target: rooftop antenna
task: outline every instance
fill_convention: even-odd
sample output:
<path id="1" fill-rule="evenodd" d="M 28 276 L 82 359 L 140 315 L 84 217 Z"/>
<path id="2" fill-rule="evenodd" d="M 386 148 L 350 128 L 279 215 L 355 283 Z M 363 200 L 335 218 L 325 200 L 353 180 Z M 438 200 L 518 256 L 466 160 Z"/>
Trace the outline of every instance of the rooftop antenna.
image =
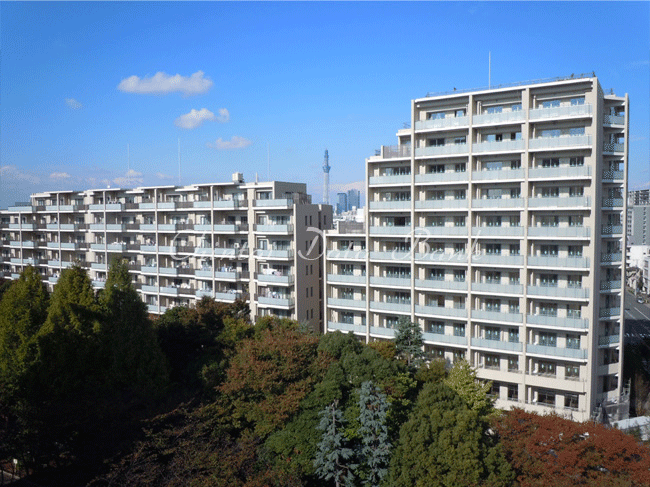
<path id="1" fill-rule="evenodd" d="M 178 184 L 181 185 L 181 161 L 180 142 L 180 138 L 178 138 Z"/>
<path id="2" fill-rule="evenodd" d="M 328 150 L 326 148 L 324 158 L 323 166 L 322 166 L 324 174 L 323 198 L 323 203 L 329 205 L 329 173 L 331 168 L 329 162 Z"/>
<path id="3" fill-rule="evenodd" d="M 130 188 L 131 185 L 130 170 L 130 144 L 127 143 L 127 184 Z"/>
<path id="4" fill-rule="evenodd" d="M 491 51 L 489 51 L 489 76 L 488 89 L 491 89 Z"/>

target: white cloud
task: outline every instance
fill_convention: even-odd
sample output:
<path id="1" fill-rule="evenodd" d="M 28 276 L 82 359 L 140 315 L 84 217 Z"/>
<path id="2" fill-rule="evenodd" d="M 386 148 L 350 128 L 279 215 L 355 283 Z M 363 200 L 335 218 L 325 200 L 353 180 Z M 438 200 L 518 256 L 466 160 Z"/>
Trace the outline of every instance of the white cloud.
<path id="1" fill-rule="evenodd" d="M 166 94 L 176 92 L 180 92 L 187 96 L 206 93 L 212 87 L 213 83 L 210 79 L 204 78 L 204 72 L 200 70 L 188 77 L 182 76 L 179 74 L 172 76 L 162 72 L 158 72 L 152 77 L 148 77 L 141 78 L 134 75 L 122 80 L 118 86 L 118 90 L 130 93 L 145 94 Z"/>
<path id="2" fill-rule="evenodd" d="M 7 181 L 24 181 L 33 184 L 39 184 L 41 179 L 37 176 L 31 173 L 19 170 L 16 166 L 12 165 L 6 165 L 4 166 L 0 166 L 0 179 L 3 179 Z"/>
<path id="3" fill-rule="evenodd" d="M 156 175 L 157 178 L 163 180 L 173 180 L 175 176 L 171 176 L 160 172 L 157 172 Z"/>
<path id="4" fill-rule="evenodd" d="M 74 110 L 76 110 L 82 108 L 83 106 L 80 102 L 73 98 L 66 98 L 65 101 L 68 106 L 69 107 Z"/>
<path id="5" fill-rule="evenodd" d="M 230 117 L 229 111 L 225 108 L 221 108 L 220 110 L 219 108 L 219 116 L 216 120 L 222 123 L 225 123 L 229 121 Z"/>
<path id="6" fill-rule="evenodd" d="M 144 180 L 142 177 L 144 175 L 140 172 L 131 169 L 123 176 L 118 177 L 113 179 L 113 183 L 117 184 L 119 186 L 133 185 L 135 183 L 142 184 Z M 108 180 L 103 180 L 110 182 Z"/>
<path id="7" fill-rule="evenodd" d="M 50 180 L 51 179 L 67 179 L 71 178 L 70 174 L 69 174 L 65 172 L 54 172 L 49 175 Z"/>
<path id="8" fill-rule="evenodd" d="M 176 119 L 174 123 L 178 127 L 185 129 L 192 129 L 196 128 L 200 126 L 206 121 L 212 121 L 216 120 L 215 114 L 206 108 L 202 108 L 201 110 L 192 109 L 189 113 L 182 115 Z"/>
<path id="9" fill-rule="evenodd" d="M 211 148 L 221 150 L 234 149 L 238 149 L 247 147 L 252 144 L 252 142 L 242 137 L 236 136 L 232 136 L 230 141 L 225 141 L 220 138 L 213 143 L 208 142 L 206 145 Z"/>

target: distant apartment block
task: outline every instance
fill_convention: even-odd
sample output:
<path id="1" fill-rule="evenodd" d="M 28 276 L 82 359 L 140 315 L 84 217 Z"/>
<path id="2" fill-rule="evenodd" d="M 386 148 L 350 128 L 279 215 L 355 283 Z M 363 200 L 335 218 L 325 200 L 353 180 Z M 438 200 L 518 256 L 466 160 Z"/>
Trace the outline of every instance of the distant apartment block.
<path id="1" fill-rule="evenodd" d="M 627 245 L 650 245 L 650 239 L 648 233 L 648 225 L 650 214 L 650 204 L 646 203 L 647 204 L 630 205 L 628 202 L 627 215 Z"/>
<path id="2" fill-rule="evenodd" d="M 133 189 L 97 189 L 82 191 L 58 191 L 33 194 L 29 203 L 20 203 L 0 212 L 0 270 L 4 277 L 15 279 L 27 265 L 36 267 L 50 287 L 56 283 L 61 270 L 76 262 L 88 270 L 95 288 L 103 288 L 111 257 L 118 255 L 128 259 L 136 287 L 151 313 L 162 313 L 171 307 L 191 304 L 205 295 L 223 302 L 232 302 L 241 296 L 249 301 L 252 319 L 270 314 L 299 320 L 321 330 L 322 310 L 322 261 L 318 247 L 311 244 L 320 236 L 308 228 L 326 229 L 332 226 L 331 206 L 312 204 L 305 184 L 281 182 L 244 183 L 241 173 L 235 173 L 231 182 L 177 186 L 142 187 Z"/>
<path id="3" fill-rule="evenodd" d="M 641 190 L 628 191 L 628 206 L 637 205 L 650 205 L 650 189 L 643 189 Z"/>
<path id="4" fill-rule="evenodd" d="M 451 362 L 464 358 L 478 368 L 479 377 L 492 381 L 497 407 L 520 407 L 541 412 L 554 409 L 577 420 L 587 420 L 602 403 L 613 420 L 622 416 L 622 363 L 624 266 L 629 97 L 604 94 L 596 77 L 587 76 L 536 82 L 482 90 L 434 95 L 411 101 L 411 127 L 397 131 L 398 145 L 382 147 L 376 156 L 366 159 L 367 228 L 344 228 L 326 234 L 325 324 L 327 331 L 351 332 L 365 340 L 392 339 L 397 319 L 406 317 L 422 327 L 427 352 Z"/>

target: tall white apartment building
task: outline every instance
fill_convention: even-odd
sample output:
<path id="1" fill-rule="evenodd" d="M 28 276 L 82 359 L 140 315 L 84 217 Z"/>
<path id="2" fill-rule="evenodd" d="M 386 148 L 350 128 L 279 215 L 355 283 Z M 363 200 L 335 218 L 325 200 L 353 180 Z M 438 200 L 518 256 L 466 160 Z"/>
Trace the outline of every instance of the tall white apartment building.
<path id="1" fill-rule="evenodd" d="M 629 98 L 604 93 L 596 77 L 583 76 L 465 92 L 453 92 L 412 100 L 410 128 L 397 131 L 398 145 L 383 148 L 366 161 L 367 227 L 363 232 L 342 228 L 339 233 L 328 232 L 326 243 L 325 325 L 328 331 L 350 331 L 366 340 L 391 339 L 397 319 L 404 316 L 422 327 L 426 350 L 451 362 L 464 357 L 478 369 L 479 377 L 492 381 L 497 406 L 505 408 L 516 406 L 540 412 L 553 408 L 578 420 L 587 420 L 601 404 L 614 417 L 620 416 L 619 403 L 624 386 L 622 382 L 623 298 Z"/>
<path id="2" fill-rule="evenodd" d="M 326 229 L 332 226 L 332 210 L 330 206 L 313 204 L 303 183 L 271 182 L 245 183 L 240 173 L 235 173 L 231 182 L 182 186 L 161 186 L 130 189 L 109 188 L 80 191 L 58 191 L 33 194 L 30 202 L 17 204 L 0 212 L 0 270 L 4 277 L 15 279 L 26 265 L 36 266 L 47 284 L 55 285 L 61 270 L 76 262 L 88 269 L 95 288 L 103 288 L 111 257 L 118 254 L 127 258 L 138 290 L 151 313 L 162 313 L 172 306 L 187 305 L 204 296 L 210 296 L 219 301 L 232 302 L 238 297 L 249 299 L 252 319 L 269 314 L 295 319 L 308 323 L 315 329 L 321 329 L 322 313 L 322 264 L 318 246 L 312 245 L 320 236 L 309 228 Z"/>

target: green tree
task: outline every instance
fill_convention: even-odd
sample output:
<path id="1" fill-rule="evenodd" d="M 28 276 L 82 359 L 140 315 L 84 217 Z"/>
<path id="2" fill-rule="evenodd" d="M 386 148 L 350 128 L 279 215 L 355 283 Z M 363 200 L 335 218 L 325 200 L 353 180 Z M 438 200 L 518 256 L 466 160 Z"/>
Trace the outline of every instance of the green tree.
<path id="1" fill-rule="evenodd" d="M 132 284 L 126 260 L 115 258 L 111 264 L 104 289 L 98 298 L 102 309 L 102 318 L 98 336 L 101 348 L 100 352 L 102 364 L 106 371 L 104 386 L 110 390 L 128 392 L 131 396 L 143 398 L 152 395 L 159 395 L 167 380 L 167 373 L 163 355 L 145 305 Z"/>
<path id="2" fill-rule="evenodd" d="M 445 384 L 456 392 L 467 404 L 469 408 L 477 412 L 481 415 L 485 415 L 491 412 L 493 407 L 493 401 L 488 395 L 491 388 L 491 382 L 483 382 L 477 378 L 476 370 L 465 360 L 460 360 L 455 363 L 445 380 Z"/>
<path id="3" fill-rule="evenodd" d="M 416 367 L 420 365 L 424 356 L 422 331 L 418 325 L 412 322 L 406 317 L 400 317 L 397 323 L 395 333 L 395 343 L 397 354 L 406 360 L 408 366 L 414 365 Z"/>
<path id="4" fill-rule="evenodd" d="M 321 420 L 317 428 L 322 434 L 314 461 L 317 475 L 322 479 L 334 481 L 336 487 L 344 486 L 349 487 L 354 485 L 354 472 L 358 466 L 353 463 L 354 450 L 349 447 L 343 431 L 344 427 L 344 420 L 341 411 L 337 408 L 338 402 L 336 401 L 320 412 Z"/>
<path id="5" fill-rule="evenodd" d="M 362 385 L 360 392 L 359 407 L 359 421 L 360 425 L 359 432 L 362 444 L 361 452 L 363 479 L 363 484 L 370 487 L 375 487 L 379 485 L 387 473 L 391 452 L 391 445 L 388 439 L 387 417 L 388 405 L 386 395 L 380 392 L 378 388 L 370 381 L 366 381 Z"/>
<path id="6" fill-rule="evenodd" d="M 443 384 L 427 383 L 419 394 L 417 402 L 409 419 L 401 428 L 399 442 L 392 459 L 388 485 L 399 487 L 409 487 L 504 486 L 511 485 L 514 476 L 502 453 L 495 437 L 491 435 L 486 419 L 473 410 L 469 409 L 464 400 L 454 391 Z"/>

